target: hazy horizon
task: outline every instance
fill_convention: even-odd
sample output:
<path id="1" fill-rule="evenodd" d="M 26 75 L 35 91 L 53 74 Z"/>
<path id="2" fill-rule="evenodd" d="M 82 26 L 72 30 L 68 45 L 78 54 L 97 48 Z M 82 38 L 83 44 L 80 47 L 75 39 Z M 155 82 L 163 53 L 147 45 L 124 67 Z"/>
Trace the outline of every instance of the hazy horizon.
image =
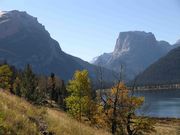
<path id="1" fill-rule="evenodd" d="M 180 37 L 180 21 L 179 17 L 180 9 L 180 2 L 177 0 L 169 0 L 165 1 L 161 0 L 157 0 L 153 3 L 152 0 L 143 1 L 145 0 L 125 0 L 127 1 L 119 0 L 115 0 L 111 1 L 103 0 L 95 1 L 97 0 L 86 1 L 80 0 L 72 1 L 74 0 L 64 1 L 59 0 L 49 1 L 45 1 L 41 0 L 37 1 L 33 0 L 29 1 L 25 0 L 18 0 L 14 1 L 8 0 L 0 0 L 0 10 L 5 11 L 16 10 L 25 11 L 31 15 L 37 17 L 40 23 L 44 25 L 54 39 L 58 41 L 63 51 L 70 54 L 83 59 L 89 62 L 93 58 L 105 52 L 109 52 L 113 51 L 115 44 L 117 38 L 120 32 L 127 31 L 132 31 L 136 30 L 150 32 L 154 33 L 158 41 L 159 40 L 164 40 L 169 42 L 172 44 L 176 42 Z"/>

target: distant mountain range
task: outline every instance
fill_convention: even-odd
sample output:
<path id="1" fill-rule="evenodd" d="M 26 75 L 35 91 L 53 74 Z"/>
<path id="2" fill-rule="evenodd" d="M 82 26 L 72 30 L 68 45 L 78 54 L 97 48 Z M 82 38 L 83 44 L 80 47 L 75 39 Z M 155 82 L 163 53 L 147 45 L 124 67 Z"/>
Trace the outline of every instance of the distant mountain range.
<path id="1" fill-rule="evenodd" d="M 156 61 L 163 56 L 164 56 L 172 49 L 178 47 L 180 43 L 179 41 L 174 45 L 170 45 L 168 42 L 164 41 L 157 41 L 154 35 L 150 31 L 149 33 L 141 31 L 129 31 L 127 32 L 121 32 L 118 37 L 116 43 L 115 47 L 113 52 L 109 53 L 105 53 L 93 59 L 92 63 L 115 71 L 118 72 L 120 71 L 120 66 L 123 65 L 124 67 L 124 73 L 126 77 L 127 80 L 133 79 L 134 77 L 143 71 L 150 65 Z"/>
<path id="2" fill-rule="evenodd" d="M 38 22 L 37 18 L 30 15 L 25 12 L 21 12 L 16 10 L 12 11 L 6 12 L 0 12 L 0 60 L 5 60 L 9 63 L 21 69 L 27 64 L 31 64 L 35 72 L 39 74 L 43 74 L 48 75 L 53 72 L 61 78 L 66 80 L 71 79 L 73 73 L 77 70 L 87 69 L 89 71 L 91 78 L 96 79 L 96 71 L 98 67 L 80 59 L 76 57 L 70 55 L 62 51 L 59 44 L 56 40 L 52 39 L 50 35 L 43 25 Z M 112 80 L 112 71 L 107 69 L 103 68 L 104 74 L 104 79 L 108 81 Z"/>
<path id="3" fill-rule="evenodd" d="M 113 82 L 117 74 L 120 70 L 121 65 L 123 65 L 124 73 L 126 77 L 125 80 L 132 80 L 138 74 L 138 80 L 140 84 L 148 84 L 178 82 L 180 81 L 180 39 L 173 45 L 172 45 L 165 41 L 157 41 L 153 33 L 149 32 L 149 33 L 142 31 L 135 31 L 121 32 L 118 37 L 116 43 L 115 47 L 113 52 L 109 53 L 105 53 L 93 59 L 92 64 L 89 63 L 79 58 L 70 55 L 66 53 L 61 49 L 59 44 L 56 40 L 52 39 L 50 35 L 43 25 L 38 22 L 37 18 L 30 15 L 25 12 L 15 11 L 4 12 L 0 12 L 0 61 L 5 60 L 10 64 L 15 66 L 21 69 L 27 64 L 31 64 L 34 71 L 39 74 L 49 75 L 52 71 L 61 78 L 65 80 L 68 80 L 72 78 L 73 74 L 76 70 L 80 70 L 87 69 L 92 79 L 97 81 L 99 75 L 98 71 L 101 69 L 103 73 L 103 80 L 107 82 Z"/>

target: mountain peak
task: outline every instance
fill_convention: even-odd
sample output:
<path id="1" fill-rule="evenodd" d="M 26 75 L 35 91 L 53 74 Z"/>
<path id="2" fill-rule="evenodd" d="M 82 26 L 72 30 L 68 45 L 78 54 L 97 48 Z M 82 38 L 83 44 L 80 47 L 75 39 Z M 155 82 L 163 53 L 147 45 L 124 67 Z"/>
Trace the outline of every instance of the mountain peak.
<path id="1" fill-rule="evenodd" d="M 0 11 L 0 17 L 4 15 L 6 12 L 7 11 Z"/>
<path id="2" fill-rule="evenodd" d="M 156 39 L 153 33 L 149 32 L 148 33 L 143 31 L 128 31 L 126 32 L 120 32 L 119 36 L 116 42 L 115 48 L 113 54 L 117 56 L 123 55 L 125 53 L 129 51 L 134 48 L 141 47 L 142 43 L 144 45 L 148 44 L 146 43 L 153 44 L 156 42 Z M 145 42 L 146 44 L 144 44 Z"/>
<path id="3" fill-rule="evenodd" d="M 37 18 L 34 17 L 30 15 L 26 12 L 24 11 L 13 10 L 11 11 L 1 11 L 0 13 L 0 17 L 9 18 L 10 19 L 14 18 L 13 19 L 17 18 L 15 19 L 23 19 L 21 18 L 25 19 L 24 18 L 28 19 L 32 19 L 37 21 Z"/>
<path id="4" fill-rule="evenodd" d="M 58 52 L 62 50 L 61 49 L 58 43 L 58 42 L 51 38 L 49 33 L 48 32 L 42 24 L 38 22 L 37 18 L 30 15 L 26 12 L 15 10 L 12 11 L 3 11 L 1 12 L 0 21 L 0 39 L 1 43 L 0 47 L 5 49 L 9 45 L 3 44 L 8 42 L 8 43 L 17 48 L 15 48 L 11 47 L 11 51 L 17 52 L 19 49 L 19 53 L 24 53 L 24 56 L 31 57 L 32 54 L 37 53 L 38 55 L 42 53 L 47 54 L 52 54 L 51 56 L 55 57 Z M 23 52 L 20 50 L 24 50 Z M 11 39 L 10 41 L 8 40 Z"/>
<path id="5" fill-rule="evenodd" d="M 130 34 L 142 36 L 153 35 L 155 35 L 151 32 L 139 31 L 123 31 L 125 32 L 120 32 L 119 35 L 124 34 Z"/>
<path id="6" fill-rule="evenodd" d="M 25 30 L 32 33 L 32 30 L 40 31 L 47 35 L 49 35 L 50 34 L 46 31 L 44 26 L 38 22 L 37 18 L 30 15 L 27 12 L 15 10 L 11 10 L 13 11 L 1 11 L 0 14 L 0 38 L 4 38 L 5 37 L 10 36 L 21 31 L 21 30 Z"/>
<path id="7" fill-rule="evenodd" d="M 172 47 L 168 42 L 162 41 L 161 42 L 157 41 L 153 33 L 149 32 L 139 31 L 128 31 L 126 32 L 120 32 L 119 36 L 117 39 L 114 51 L 112 53 L 108 53 L 108 55 L 104 55 L 104 54 L 95 59 L 94 64 L 106 67 L 107 68 L 112 69 L 117 72 L 119 72 L 119 67 L 122 65 L 126 66 L 125 67 L 125 72 L 126 76 L 128 79 L 132 79 L 135 75 L 142 71 L 151 64 L 164 55 L 169 51 Z"/>

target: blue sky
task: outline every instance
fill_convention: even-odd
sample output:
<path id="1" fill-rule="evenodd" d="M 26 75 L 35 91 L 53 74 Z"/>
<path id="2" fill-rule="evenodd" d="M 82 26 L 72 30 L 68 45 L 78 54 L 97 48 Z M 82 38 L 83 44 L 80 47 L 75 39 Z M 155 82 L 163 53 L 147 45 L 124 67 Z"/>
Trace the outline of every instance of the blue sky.
<path id="1" fill-rule="evenodd" d="M 62 49 L 63 50 L 68 53 L 81 58 L 87 61 L 89 61 L 94 57 L 99 55 L 105 52 L 111 52 L 114 48 L 116 39 L 117 39 L 119 32 L 123 31 L 136 30 L 141 30 L 149 32 L 153 32 L 158 40 L 165 40 L 171 43 L 177 42 L 176 40 L 180 39 L 180 0 L 0 0 L 0 10 L 11 10 L 18 9 L 16 10 L 26 11 L 30 14 L 38 18 L 39 22 L 45 25 L 46 29 L 50 32 L 51 36 L 59 42 Z"/>

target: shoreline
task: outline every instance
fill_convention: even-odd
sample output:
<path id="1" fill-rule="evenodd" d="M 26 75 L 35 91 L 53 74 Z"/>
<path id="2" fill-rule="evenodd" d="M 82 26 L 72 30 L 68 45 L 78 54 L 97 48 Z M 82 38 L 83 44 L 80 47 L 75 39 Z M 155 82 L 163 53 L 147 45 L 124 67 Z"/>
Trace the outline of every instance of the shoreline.
<path id="1" fill-rule="evenodd" d="M 146 117 L 148 118 L 156 120 L 167 120 L 171 121 L 172 120 L 176 120 L 180 121 L 180 118 L 171 117 L 173 118 L 167 117 Z"/>
<path id="2" fill-rule="evenodd" d="M 159 89 L 152 89 L 148 88 L 150 89 L 136 89 L 133 91 L 158 91 L 163 90 L 161 91 L 165 90 L 169 90 L 167 91 L 172 90 L 179 90 L 180 92 L 180 88 L 169 88 L 163 89 L 165 88 Z"/>
<path id="3" fill-rule="evenodd" d="M 154 126 L 156 131 L 153 133 L 150 134 L 153 135 L 180 135 L 180 118 L 150 118 L 155 121 L 155 125 Z"/>
<path id="4" fill-rule="evenodd" d="M 137 90 L 166 90 L 179 89 L 180 91 L 180 84 L 178 83 L 174 84 L 163 84 L 155 85 L 157 84 L 151 85 L 146 85 L 142 86 L 144 85 L 140 86 L 136 86 L 134 87 L 136 91 Z M 133 87 L 129 87 L 130 89 Z"/>

